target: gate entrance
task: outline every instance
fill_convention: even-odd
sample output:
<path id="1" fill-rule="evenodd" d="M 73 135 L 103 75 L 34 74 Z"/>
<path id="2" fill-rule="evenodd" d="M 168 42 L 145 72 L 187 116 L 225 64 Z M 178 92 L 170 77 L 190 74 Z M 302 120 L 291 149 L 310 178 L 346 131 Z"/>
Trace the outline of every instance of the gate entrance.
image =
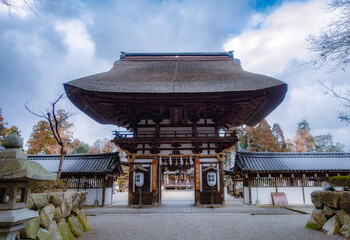
<path id="1" fill-rule="evenodd" d="M 130 166 L 129 189 L 129 206 L 141 204 L 154 206 L 161 204 L 165 171 L 178 171 L 179 166 L 193 170 L 194 178 L 195 204 L 224 204 L 223 157 L 238 141 L 234 128 L 243 125 L 254 126 L 262 120 L 282 102 L 287 90 L 287 85 L 276 79 L 243 71 L 239 60 L 234 58 L 232 52 L 196 53 L 122 53 L 120 60 L 115 62 L 113 67 L 110 71 L 74 80 L 63 85 L 68 97 L 78 108 L 101 124 L 112 124 L 125 128 L 127 132 L 116 131 L 113 142 L 127 153 Z"/>
<path id="2" fill-rule="evenodd" d="M 151 159 L 136 159 L 130 163 L 129 188 L 129 201 L 128 203 L 130 207 L 150 205 L 155 206 L 162 204 L 162 192 L 170 189 L 175 190 L 194 191 L 194 203 L 197 205 L 211 205 L 224 204 L 224 197 L 223 166 L 222 161 L 216 158 L 199 158 L 198 156 L 174 155 L 168 156 L 161 156 Z M 140 185 L 140 175 L 144 176 Z"/>

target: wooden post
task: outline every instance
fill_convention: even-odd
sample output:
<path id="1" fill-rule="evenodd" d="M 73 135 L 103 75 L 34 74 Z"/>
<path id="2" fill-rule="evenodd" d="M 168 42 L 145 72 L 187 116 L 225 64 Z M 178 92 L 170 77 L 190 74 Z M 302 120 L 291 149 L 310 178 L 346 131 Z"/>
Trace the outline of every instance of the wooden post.
<path id="1" fill-rule="evenodd" d="M 108 177 L 104 176 L 103 179 L 103 185 L 102 200 L 102 207 L 104 207 L 105 203 L 105 198 L 106 184 L 106 178 Z"/>
<path id="2" fill-rule="evenodd" d="M 277 182 L 277 178 L 276 175 L 274 179 L 276 180 L 274 181 L 275 183 L 276 194 L 278 191 Z"/>
<path id="3" fill-rule="evenodd" d="M 224 183 L 224 176 L 223 161 L 219 161 L 219 172 L 220 180 L 219 178 L 220 184 L 220 193 L 221 203 L 223 206 L 225 202 Z"/>
<path id="4" fill-rule="evenodd" d="M 249 193 L 249 204 L 252 204 L 252 200 L 251 187 L 251 183 L 250 179 L 251 181 L 250 175 L 248 172 L 248 179 Z"/>
<path id="5" fill-rule="evenodd" d="M 301 182 L 302 188 L 303 198 L 303 202 L 305 205 L 305 197 L 304 182 L 304 178 L 302 172 L 301 173 Z"/>
<path id="6" fill-rule="evenodd" d="M 129 178 L 128 195 L 128 207 L 131 207 L 133 201 L 132 200 L 133 192 L 132 194 L 133 186 L 133 172 L 130 170 L 133 170 L 134 166 L 134 164 L 133 163 L 129 163 Z"/>

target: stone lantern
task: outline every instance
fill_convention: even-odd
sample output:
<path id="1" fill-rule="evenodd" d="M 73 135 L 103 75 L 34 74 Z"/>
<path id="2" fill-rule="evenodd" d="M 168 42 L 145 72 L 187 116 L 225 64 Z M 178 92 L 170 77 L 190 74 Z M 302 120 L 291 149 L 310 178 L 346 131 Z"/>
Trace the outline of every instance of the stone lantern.
<path id="1" fill-rule="evenodd" d="M 39 213 L 26 209 L 26 204 L 28 189 L 28 182 L 31 181 L 56 180 L 56 174 L 49 172 L 38 163 L 27 161 L 27 155 L 19 149 L 23 147 L 23 140 L 19 137 L 17 133 L 12 133 L 12 134 L 4 138 L 3 143 L 4 150 L 0 151 L 0 240 L 5 239 L 15 239 L 17 232 L 25 227 L 24 223 L 33 218 L 37 217 Z"/>

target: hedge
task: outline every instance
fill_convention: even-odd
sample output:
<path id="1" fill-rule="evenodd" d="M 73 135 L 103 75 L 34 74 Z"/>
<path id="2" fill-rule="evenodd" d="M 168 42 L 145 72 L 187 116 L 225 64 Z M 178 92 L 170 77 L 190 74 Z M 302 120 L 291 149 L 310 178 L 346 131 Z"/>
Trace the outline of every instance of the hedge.
<path id="1" fill-rule="evenodd" d="M 336 176 L 330 177 L 330 183 L 334 186 L 344 187 L 344 190 L 349 190 L 350 188 L 350 175 L 346 175 L 348 176 Z"/>

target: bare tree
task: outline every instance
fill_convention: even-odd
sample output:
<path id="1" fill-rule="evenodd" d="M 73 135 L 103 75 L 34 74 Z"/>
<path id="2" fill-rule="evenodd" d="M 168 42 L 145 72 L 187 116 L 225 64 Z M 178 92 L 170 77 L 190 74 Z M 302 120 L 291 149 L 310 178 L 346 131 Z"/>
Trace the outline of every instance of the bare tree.
<path id="1" fill-rule="evenodd" d="M 326 65 L 332 70 L 342 69 L 344 70 L 349 65 L 350 61 L 350 0 L 329 0 L 327 3 L 329 9 L 333 14 L 334 18 L 330 22 L 321 32 L 319 36 L 309 35 L 307 39 L 310 44 L 309 50 L 310 49 L 312 53 L 310 62 L 316 66 L 320 67 L 320 68 Z"/>
<path id="2" fill-rule="evenodd" d="M 68 118 L 73 115 L 69 113 L 64 116 L 59 118 L 57 117 L 56 104 L 62 99 L 64 94 L 62 94 L 52 103 L 50 103 L 50 108 L 47 108 L 44 112 L 38 113 L 37 113 L 33 111 L 28 107 L 28 103 L 25 104 L 25 107 L 29 112 L 38 117 L 46 119 L 48 122 L 52 131 L 53 135 L 57 142 L 60 147 L 60 160 L 56 181 L 56 185 L 59 185 L 62 169 L 64 157 L 66 154 L 66 143 L 62 138 L 62 133 L 61 129 L 62 125 L 62 122 L 68 119 Z"/>
<path id="3" fill-rule="evenodd" d="M 340 104 L 347 109 L 350 109 L 350 91 L 349 89 L 345 89 L 345 93 L 342 94 L 338 92 L 334 89 L 334 85 L 333 85 L 330 87 L 326 86 L 325 84 L 321 82 L 322 85 L 327 89 L 326 94 L 330 94 L 337 99 Z M 348 112 L 342 111 L 344 112 L 338 112 L 338 118 L 342 121 L 344 121 L 350 123 L 350 113 Z"/>

